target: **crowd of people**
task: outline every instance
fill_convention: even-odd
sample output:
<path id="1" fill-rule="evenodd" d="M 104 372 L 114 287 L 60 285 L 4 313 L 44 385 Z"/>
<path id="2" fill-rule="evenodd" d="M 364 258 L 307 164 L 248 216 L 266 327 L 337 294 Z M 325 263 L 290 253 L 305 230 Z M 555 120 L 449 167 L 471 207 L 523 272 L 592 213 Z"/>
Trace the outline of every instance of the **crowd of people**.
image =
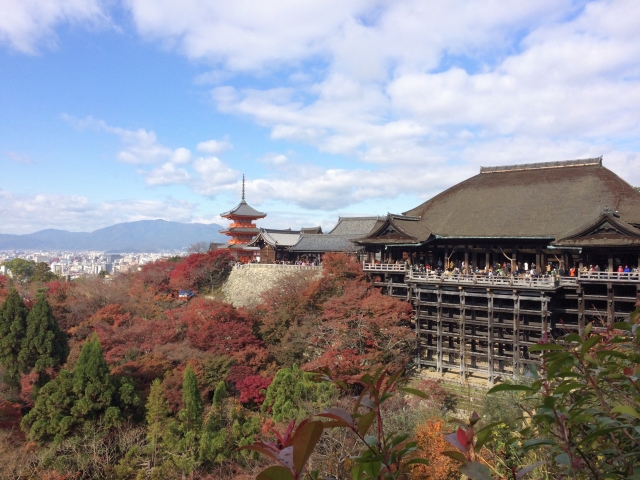
<path id="1" fill-rule="evenodd" d="M 598 264 L 585 266 L 580 270 L 576 265 L 566 269 L 562 264 L 549 262 L 544 269 L 538 269 L 535 263 L 517 262 L 513 269 L 511 262 L 496 263 L 481 268 L 472 264 L 467 265 L 462 261 L 450 261 L 445 269 L 442 259 L 438 259 L 437 264 L 410 263 L 406 261 L 389 262 L 395 264 L 405 264 L 412 272 L 438 276 L 447 275 L 465 275 L 509 277 L 513 276 L 525 278 L 572 277 L 603 271 Z M 614 271 L 618 273 L 640 273 L 637 267 L 620 264 Z"/>

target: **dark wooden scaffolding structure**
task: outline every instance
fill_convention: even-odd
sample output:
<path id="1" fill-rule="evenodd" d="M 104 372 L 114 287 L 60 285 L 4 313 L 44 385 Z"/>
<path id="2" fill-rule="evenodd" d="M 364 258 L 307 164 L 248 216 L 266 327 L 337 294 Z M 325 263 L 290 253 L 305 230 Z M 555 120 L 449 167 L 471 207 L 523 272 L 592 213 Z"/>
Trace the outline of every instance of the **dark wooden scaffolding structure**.
<path id="1" fill-rule="evenodd" d="M 481 374 L 491 383 L 500 377 L 519 375 L 541 359 L 528 348 L 544 338 L 570 332 L 583 333 L 590 322 L 597 329 L 627 318 L 634 309 L 640 292 L 640 194 L 620 178 L 602 166 L 602 158 L 595 159 L 482 169 L 480 174 L 453 187 L 403 215 L 390 215 L 380 219 L 368 235 L 356 241 L 366 249 L 366 259 L 363 265 L 372 282 L 386 294 L 409 301 L 414 308 L 414 326 L 418 342 L 415 360 L 416 366 L 430 368 L 440 373 Z"/>

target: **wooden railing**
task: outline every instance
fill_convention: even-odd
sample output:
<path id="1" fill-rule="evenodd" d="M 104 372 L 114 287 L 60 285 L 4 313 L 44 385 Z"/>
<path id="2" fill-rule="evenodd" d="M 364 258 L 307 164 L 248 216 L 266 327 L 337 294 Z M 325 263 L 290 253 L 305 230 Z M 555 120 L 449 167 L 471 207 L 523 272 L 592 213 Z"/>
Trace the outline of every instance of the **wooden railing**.
<path id="1" fill-rule="evenodd" d="M 363 271 L 372 272 L 407 272 L 407 266 L 405 263 L 393 264 L 379 264 L 363 262 Z"/>
<path id="2" fill-rule="evenodd" d="M 269 264 L 250 263 L 246 264 L 237 264 L 233 266 L 233 270 L 244 269 L 268 269 L 291 270 L 320 270 L 324 267 L 320 266 L 306 265 L 293 265 L 273 264 Z"/>
<path id="3" fill-rule="evenodd" d="M 593 281 L 606 282 L 610 281 L 615 282 L 640 282 L 640 273 L 636 272 L 580 272 L 577 278 L 581 281 Z"/>
<path id="4" fill-rule="evenodd" d="M 526 277 L 469 275 L 444 273 L 439 275 L 435 273 L 421 273 L 410 271 L 408 275 L 408 279 L 420 282 L 433 283 L 446 283 L 462 285 L 472 285 L 514 287 L 543 288 L 556 288 L 559 284 L 557 277 Z"/>
<path id="5" fill-rule="evenodd" d="M 414 272 L 405 263 L 393 264 L 378 264 L 363 262 L 363 272 L 389 272 L 406 273 L 408 277 L 413 280 L 431 283 L 446 283 L 492 285 L 517 286 L 539 287 L 576 286 L 582 281 L 591 282 L 621 282 L 640 283 L 640 272 L 580 272 L 577 277 L 560 276 L 538 276 L 528 277 L 496 276 L 452 274 L 448 272 L 440 274 L 433 272 Z"/>

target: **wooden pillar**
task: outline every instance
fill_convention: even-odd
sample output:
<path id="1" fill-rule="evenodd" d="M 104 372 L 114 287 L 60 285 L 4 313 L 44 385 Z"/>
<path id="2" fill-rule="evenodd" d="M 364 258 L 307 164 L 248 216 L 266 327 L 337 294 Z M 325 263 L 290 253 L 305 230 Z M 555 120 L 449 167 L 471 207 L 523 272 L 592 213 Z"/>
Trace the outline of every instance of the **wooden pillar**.
<path id="1" fill-rule="evenodd" d="M 415 306 L 415 331 L 417 343 L 416 350 L 415 363 L 418 368 L 421 368 L 421 359 L 422 355 L 421 350 L 421 339 L 422 335 L 421 330 L 421 321 L 420 317 L 421 309 L 421 289 L 416 286 L 414 302 Z"/>
<path id="2" fill-rule="evenodd" d="M 473 252 L 472 257 L 472 261 L 474 272 L 478 267 L 478 256 L 477 252 Z"/>
<path id="3" fill-rule="evenodd" d="M 494 321 L 493 314 L 493 305 L 492 305 L 491 309 L 491 313 L 488 317 L 488 327 L 487 332 L 488 336 L 487 341 L 487 349 L 488 371 L 488 380 L 489 384 L 493 384 L 494 382 L 494 329 L 493 325 Z M 489 300 L 493 303 L 493 297 Z"/>
<path id="4" fill-rule="evenodd" d="M 516 267 L 517 252 L 517 248 L 514 247 L 511 252 L 511 271 L 512 275 L 515 273 Z"/>
<path id="5" fill-rule="evenodd" d="M 460 347 L 460 374 L 463 381 L 466 377 L 466 348 L 467 350 L 465 331 L 465 291 L 459 286 L 460 300 L 460 312 L 459 327 L 460 331 L 459 335 Z"/>
<path id="6" fill-rule="evenodd" d="M 584 336 L 586 327 L 585 322 L 585 311 L 584 290 L 580 287 L 577 292 L 578 294 L 578 323 L 579 335 Z"/>
<path id="7" fill-rule="evenodd" d="M 469 273 L 469 252 L 467 247 L 465 245 L 464 260 L 464 268 L 466 269 L 466 273 Z"/>
<path id="8" fill-rule="evenodd" d="M 437 372 L 441 374 L 443 373 L 443 342 L 442 335 L 443 331 L 442 324 L 442 292 L 439 288 L 437 291 L 437 318 L 436 322 L 437 338 Z"/>
<path id="9" fill-rule="evenodd" d="M 444 244 L 443 263 L 443 270 L 447 270 L 449 265 L 448 264 L 447 250 L 447 246 L 445 245 Z"/>
<path id="10" fill-rule="evenodd" d="M 514 375 L 520 375 L 521 366 L 520 363 L 520 328 L 519 330 L 520 322 L 520 296 L 518 291 L 514 290 L 514 306 L 513 329 L 513 337 L 512 341 L 513 347 L 513 371 Z"/>
<path id="11" fill-rule="evenodd" d="M 487 367 L 488 381 L 491 385 L 494 380 L 494 364 L 493 339 L 492 335 L 493 327 L 493 292 L 489 289 L 487 289 L 488 305 L 488 330 L 487 359 Z"/>
<path id="12" fill-rule="evenodd" d="M 490 253 L 488 250 L 485 254 L 485 270 L 489 270 L 488 269 L 490 266 Z"/>
<path id="13" fill-rule="evenodd" d="M 541 307 L 542 329 L 542 333 L 548 333 L 550 330 L 548 323 L 549 317 L 548 306 L 549 298 L 543 294 L 541 301 Z"/>
<path id="14" fill-rule="evenodd" d="M 609 253 L 608 258 L 608 272 L 612 272 L 614 271 L 613 258 L 613 253 Z"/>
<path id="15" fill-rule="evenodd" d="M 614 321 L 614 297 L 613 284 L 608 282 L 607 287 L 607 320 L 609 325 L 612 325 Z"/>
<path id="16" fill-rule="evenodd" d="M 537 247 L 536 252 L 536 273 L 541 273 L 541 271 L 544 271 L 541 266 L 541 262 L 543 262 L 543 257 L 541 253 L 541 249 Z"/>

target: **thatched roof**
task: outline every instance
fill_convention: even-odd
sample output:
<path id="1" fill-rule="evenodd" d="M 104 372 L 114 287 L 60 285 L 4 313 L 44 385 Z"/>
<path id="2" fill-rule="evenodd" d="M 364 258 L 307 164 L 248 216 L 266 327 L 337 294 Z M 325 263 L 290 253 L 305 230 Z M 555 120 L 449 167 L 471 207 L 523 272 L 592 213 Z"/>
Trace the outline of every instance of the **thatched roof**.
<path id="1" fill-rule="evenodd" d="M 601 158 L 517 165 L 502 167 L 482 167 L 480 173 L 448 189 L 402 215 L 388 215 L 384 222 L 378 222 L 372 232 L 357 241 L 362 244 L 417 244 L 440 239 L 521 239 L 551 241 L 567 238 L 596 222 L 607 211 L 615 212 L 617 221 L 634 231 L 640 223 L 640 193 L 620 177 L 603 166 Z"/>

